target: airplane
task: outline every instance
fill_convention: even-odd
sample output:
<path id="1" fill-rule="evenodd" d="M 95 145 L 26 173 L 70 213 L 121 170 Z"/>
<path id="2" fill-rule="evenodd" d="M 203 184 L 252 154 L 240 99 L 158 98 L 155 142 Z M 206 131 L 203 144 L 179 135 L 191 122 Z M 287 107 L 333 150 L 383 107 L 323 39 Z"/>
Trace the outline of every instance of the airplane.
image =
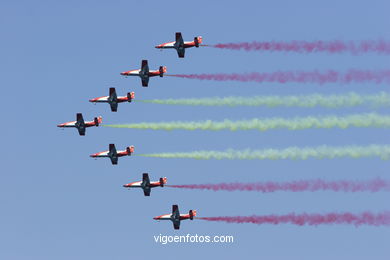
<path id="1" fill-rule="evenodd" d="M 130 183 L 123 185 L 123 187 L 128 188 L 142 188 L 144 193 L 144 196 L 150 196 L 151 188 L 158 187 L 158 186 L 163 187 L 167 182 L 167 178 L 165 177 L 159 179 L 159 181 L 151 182 L 150 181 L 148 174 L 149 173 L 143 173 L 143 176 L 142 181 L 139 181 Z"/>
<path id="2" fill-rule="evenodd" d="M 114 144 L 109 144 L 109 149 L 110 150 L 97 153 L 90 155 L 90 157 L 95 158 L 102 157 L 106 157 L 110 158 L 111 162 L 113 165 L 117 165 L 118 163 L 118 158 L 120 157 L 127 156 L 131 156 L 131 155 L 134 151 L 134 146 L 130 146 L 126 148 L 127 149 L 121 151 L 117 151 Z"/>
<path id="3" fill-rule="evenodd" d="M 160 65 L 159 70 L 149 70 L 148 64 L 148 60 L 142 60 L 141 67 L 141 69 L 139 69 L 127 71 L 120 73 L 122 75 L 127 77 L 128 76 L 139 76 L 141 79 L 143 88 L 148 86 L 149 78 L 151 77 L 158 76 L 163 77 L 164 73 L 168 72 L 165 66 L 161 66 Z"/>
<path id="4" fill-rule="evenodd" d="M 175 40 L 174 42 L 170 42 L 157 45 L 155 48 L 162 49 L 166 49 L 171 48 L 176 49 L 179 58 L 184 58 L 185 54 L 185 50 L 186 48 L 197 47 L 197 49 L 202 42 L 202 36 L 194 37 L 194 41 L 183 41 L 183 40 L 181 32 L 176 32 L 175 36 Z"/>
<path id="5" fill-rule="evenodd" d="M 109 103 L 111 108 L 112 113 L 113 112 L 117 112 L 118 103 L 127 102 L 132 102 L 132 101 L 135 97 L 135 96 L 134 92 L 131 92 L 127 93 L 127 96 L 117 96 L 115 88 L 111 87 L 113 88 L 109 88 L 109 96 L 105 96 L 92 99 L 91 99 L 88 101 L 96 104 L 97 103 Z"/>
<path id="6" fill-rule="evenodd" d="M 159 221 L 162 220 L 171 220 L 175 230 L 180 229 L 180 221 L 188 219 L 193 220 L 193 219 L 196 215 L 196 210 L 189 210 L 189 213 L 187 214 L 180 214 L 179 212 L 178 205 L 172 205 L 172 212 L 173 213 L 169 214 L 162 215 L 152 218 Z"/>
<path id="7" fill-rule="evenodd" d="M 102 118 L 101 116 L 97 117 L 95 117 L 93 121 L 84 121 L 82 114 L 83 113 L 77 113 L 76 116 L 76 121 L 67 122 L 65 123 L 59 124 L 56 126 L 62 128 L 69 127 L 73 127 L 77 128 L 80 136 L 84 136 L 86 131 L 86 128 L 89 127 L 95 126 L 98 127 L 102 122 Z"/>

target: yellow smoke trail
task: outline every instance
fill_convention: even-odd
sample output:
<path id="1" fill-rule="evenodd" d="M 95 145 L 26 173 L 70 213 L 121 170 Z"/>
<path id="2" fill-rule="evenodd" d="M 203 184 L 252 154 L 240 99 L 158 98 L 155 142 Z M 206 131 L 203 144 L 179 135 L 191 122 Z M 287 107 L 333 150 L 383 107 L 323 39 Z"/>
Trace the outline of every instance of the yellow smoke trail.
<path id="1" fill-rule="evenodd" d="M 381 127 L 386 128 L 390 127 L 390 116 L 380 115 L 373 113 L 368 114 L 358 114 L 346 116 L 299 117 L 288 119 L 290 118 L 259 118 L 248 120 L 230 121 L 232 120 L 216 121 L 209 120 L 196 122 L 194 121 L 158 122 L 158 123 L 151 122 L 147 123 L 147 122 L 128 124 L 124 124 L 104 125 L 108 127 L 140 129 L 169 130 L 181 129 L 186 130 L 211 130 L 215 131 L 222 130 L 229 130 L 233 131 L 240 130 L 256 130 L 265 131 L 273 129 L 279 129 L 298 130 L 312 128 L 333 128 L 335 127 L 344 129 L 350 127 Z"/>
<path id="2" fill-rule="evenodd" d="M 320 159 L 347 158 L 377 157 L 383 160 L 388 160 L 390 157 L 390 145 L 380 145 L 358 146 L 347 146 L 335 147 L 323 145 L 324 146 L 312 147 L 305 147 L 301 148 L 297 147 L 290 147 L 283 149 L 272 149 L 252 150 L 248 149 L 244 150 L 239 150 L 229 149 L 225 151 L 201 151 L 165 153 L 143 154 L 138 156 L 164 158 L 182 158 L 203 160 L 216 159 L 220 160 L 225 159 L 254 160 L 252 159 L 263 160 L 268 159 L 273 160 L 288 159 L 299 160 L 303 160 L 311 158 Z"/>

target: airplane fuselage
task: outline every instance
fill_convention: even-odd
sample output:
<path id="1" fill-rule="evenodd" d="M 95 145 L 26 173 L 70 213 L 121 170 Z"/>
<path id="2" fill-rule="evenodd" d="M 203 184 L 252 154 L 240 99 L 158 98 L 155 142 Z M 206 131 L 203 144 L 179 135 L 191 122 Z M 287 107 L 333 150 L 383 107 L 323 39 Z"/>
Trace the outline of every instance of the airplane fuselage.
<path id="1" fill-rule="evenodd" d="M 161 185 L 159 181 L 154 182 L 150 182 L 150 184 L 145 183 L 142 181 L 136 181 L 138 182 L 134 182 L 127 184 L 125 184 L 124 187 L 129 188 L 144 188 L 148 187 L 152 188 L 155 187 L 159 187 Z"/>
<path id="2" fill-rule="evenodd" d="M 188 48 L 195 47 L 196 45 L 194 41 L 186 41 L 182 43 L 184 44 L 178 44 L 174 41 L 172 42 L 164 43 L 156 46 L 155 48 L 162 49 L 168 49 L 172 48 L 175 49 L 184 48 Z"/>
<path id="3" fill-rule="evenodd" d="M 165 215 L 161 215 L 154 218 L 156 220 L 171 220 L 172 222 L 176 221 L 187 220 L 185 219 L 190 219 L 190 215 L 188 214 L 163 214 Z"/>
<path id="4" fill-rule="evenodd" d="M 141 69 L 136 69 L 138 70 L 132 70 L 120 73 L 122 74 L 120 75 L 127 76 L 139 76 L 141 78 L 146 78 L 156 76 L 160 76 L 160 71 L 158 70 L 150 70 L 147 72 L 142 72 Z"/>
<path id="5" fill-rule="evenodd" d="M 69 122 L 68 122 L 57 125 L 59 127 L 77 127 L 75 128 L 88 127 L 95 126 L 95 122 L 93 121 L 87 121 L 82 124 L 83 123 L 79 123 L 76 121 L 71 121 Z"/>
<path id="6" fill-rule="evenodd" d="M 90 100 L 90 102 L 97 103 L 108 103 L 115 102 L 120 103 L 129 101 L 127 96 L 119 96 L 115 98 L 117 99 L 110 99 L 110 96 L 105 96 L 96 98 Z"/>
<path id="7" fill-rule="evenodd" d="M 99 157 L 109 157 L 111 158 L 116 157 L 120 157 L 129 155 L 127 151 L 128 150 L 119 150 L 115 153 L 117 154 L 112 153 L 111 154 L 109 150 L 105 151 L 97 153 L 90 155 L 90 156 L 94 158 Z"/>

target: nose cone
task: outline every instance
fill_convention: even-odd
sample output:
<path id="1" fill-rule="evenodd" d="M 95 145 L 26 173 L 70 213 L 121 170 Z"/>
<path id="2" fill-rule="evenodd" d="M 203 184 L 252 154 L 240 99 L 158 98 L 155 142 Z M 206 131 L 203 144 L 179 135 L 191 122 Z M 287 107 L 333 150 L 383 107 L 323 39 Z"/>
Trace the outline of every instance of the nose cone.
<path id="1" fill-rule="evenodd" d="M 156 45 L 155 48 L 161 48 L 162 47 L 161 43 L 160 45 Z"/>
<path id="2" fill-rule="evenodd" d="M 157 217 L 152 218 L 155 220 L 159 220 L 159 219 L 158 215 Z"/>
<path id="3" fill-rule="evenodd" d="M 63 124 L 58 124 L 57 127 L 63 127 L 65 125 Z"/>
<path id="4" fill-rule="evenodd" d="M 125 184 L 122 186 L 126 188 L 130 186 L 128 184 Z"/>
<path id="5" fill-rule="evenodd" d="M 120 75 L 124 76 L 128 75 L 128 72 L 126 70 L 125 72 L 121 72 Z"/>

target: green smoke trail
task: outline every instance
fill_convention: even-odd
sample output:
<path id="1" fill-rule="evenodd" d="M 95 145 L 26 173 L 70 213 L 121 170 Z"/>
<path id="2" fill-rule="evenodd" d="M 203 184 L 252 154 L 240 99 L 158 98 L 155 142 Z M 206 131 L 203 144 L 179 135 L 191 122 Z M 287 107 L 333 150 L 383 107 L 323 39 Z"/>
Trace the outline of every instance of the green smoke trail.
<path id="1" fill-rule="evenodd" d="M 138 156 L 164 158 L 182 158 L 203 160 L 216 159 L 220 160 L 224 159 L 255 160 L 253 159 L 263 160 L 267 159 L 274 160 L 284 159 L 303 160 L 311 158 L 319 159 L 348 158 L 377 157 L 383 160 L 387 160 L 390 159 L 390 145 L 380 145 L 358 146 L 351 146 L 335 147 L 322 145 L 318 147 L 305 147 L 301 148 L 297 147 L 291 147 L 283 149 L 274 149 L 252 150 L 248 149 L 244 150 L 239 150 L 229 149 L 225 151 L 199 151 L 187 152 L 165 153 L 143 154 Z"/>
<path id="2" fill-rule="evenodd" d="M 152 103 L 156 104 L 177 105 L 206 106 L 260 106 L 275 107 L 279 106 L 288 107 L 314 107 L 319 106 L 331 108 L 346 107 L 351 107 L 364 105 L 376 107 L 385 106 L 390 106 L 390 94 L 384 92 L 368 95 L 362 95 L 352 92 L 344 94 L 336 95 L 327 95 L 317 94 L 294 96 L 264 96 L 242 97 L 223 97 L 201 98 L 173 99 L 136 100 L 136 102 Z"/>
<path id="3" fill-rule="evenodd" d="M 215 131 L 222 130 L 229 130 L 233 131 L 240 130 L 256 130 L 265 131 L 273 129 L 281 129 L 298 130 L 312 128 L 331 128 L 336 127 L 340 128 L 357 127 L 390 127 L 390 116 L 379 115 L 374 113 L 369 114 L 359 114 L 346 116 L 342 117 L 338 116 L 310 117 L 300 117 L 288 119 L 284 118 L 270 118 L 233 121 L 229 120 L 219 121 L 215 121 L 209 120 L 196 122 L 192 121 L 185 121 L 150 123 L 145 122 L 129 124 L 109 125 L 104 125 L 108 127 L 140 129 L 167 130 L 173 130 L 177 129 L 190 130 L 211 130 Z"/>

